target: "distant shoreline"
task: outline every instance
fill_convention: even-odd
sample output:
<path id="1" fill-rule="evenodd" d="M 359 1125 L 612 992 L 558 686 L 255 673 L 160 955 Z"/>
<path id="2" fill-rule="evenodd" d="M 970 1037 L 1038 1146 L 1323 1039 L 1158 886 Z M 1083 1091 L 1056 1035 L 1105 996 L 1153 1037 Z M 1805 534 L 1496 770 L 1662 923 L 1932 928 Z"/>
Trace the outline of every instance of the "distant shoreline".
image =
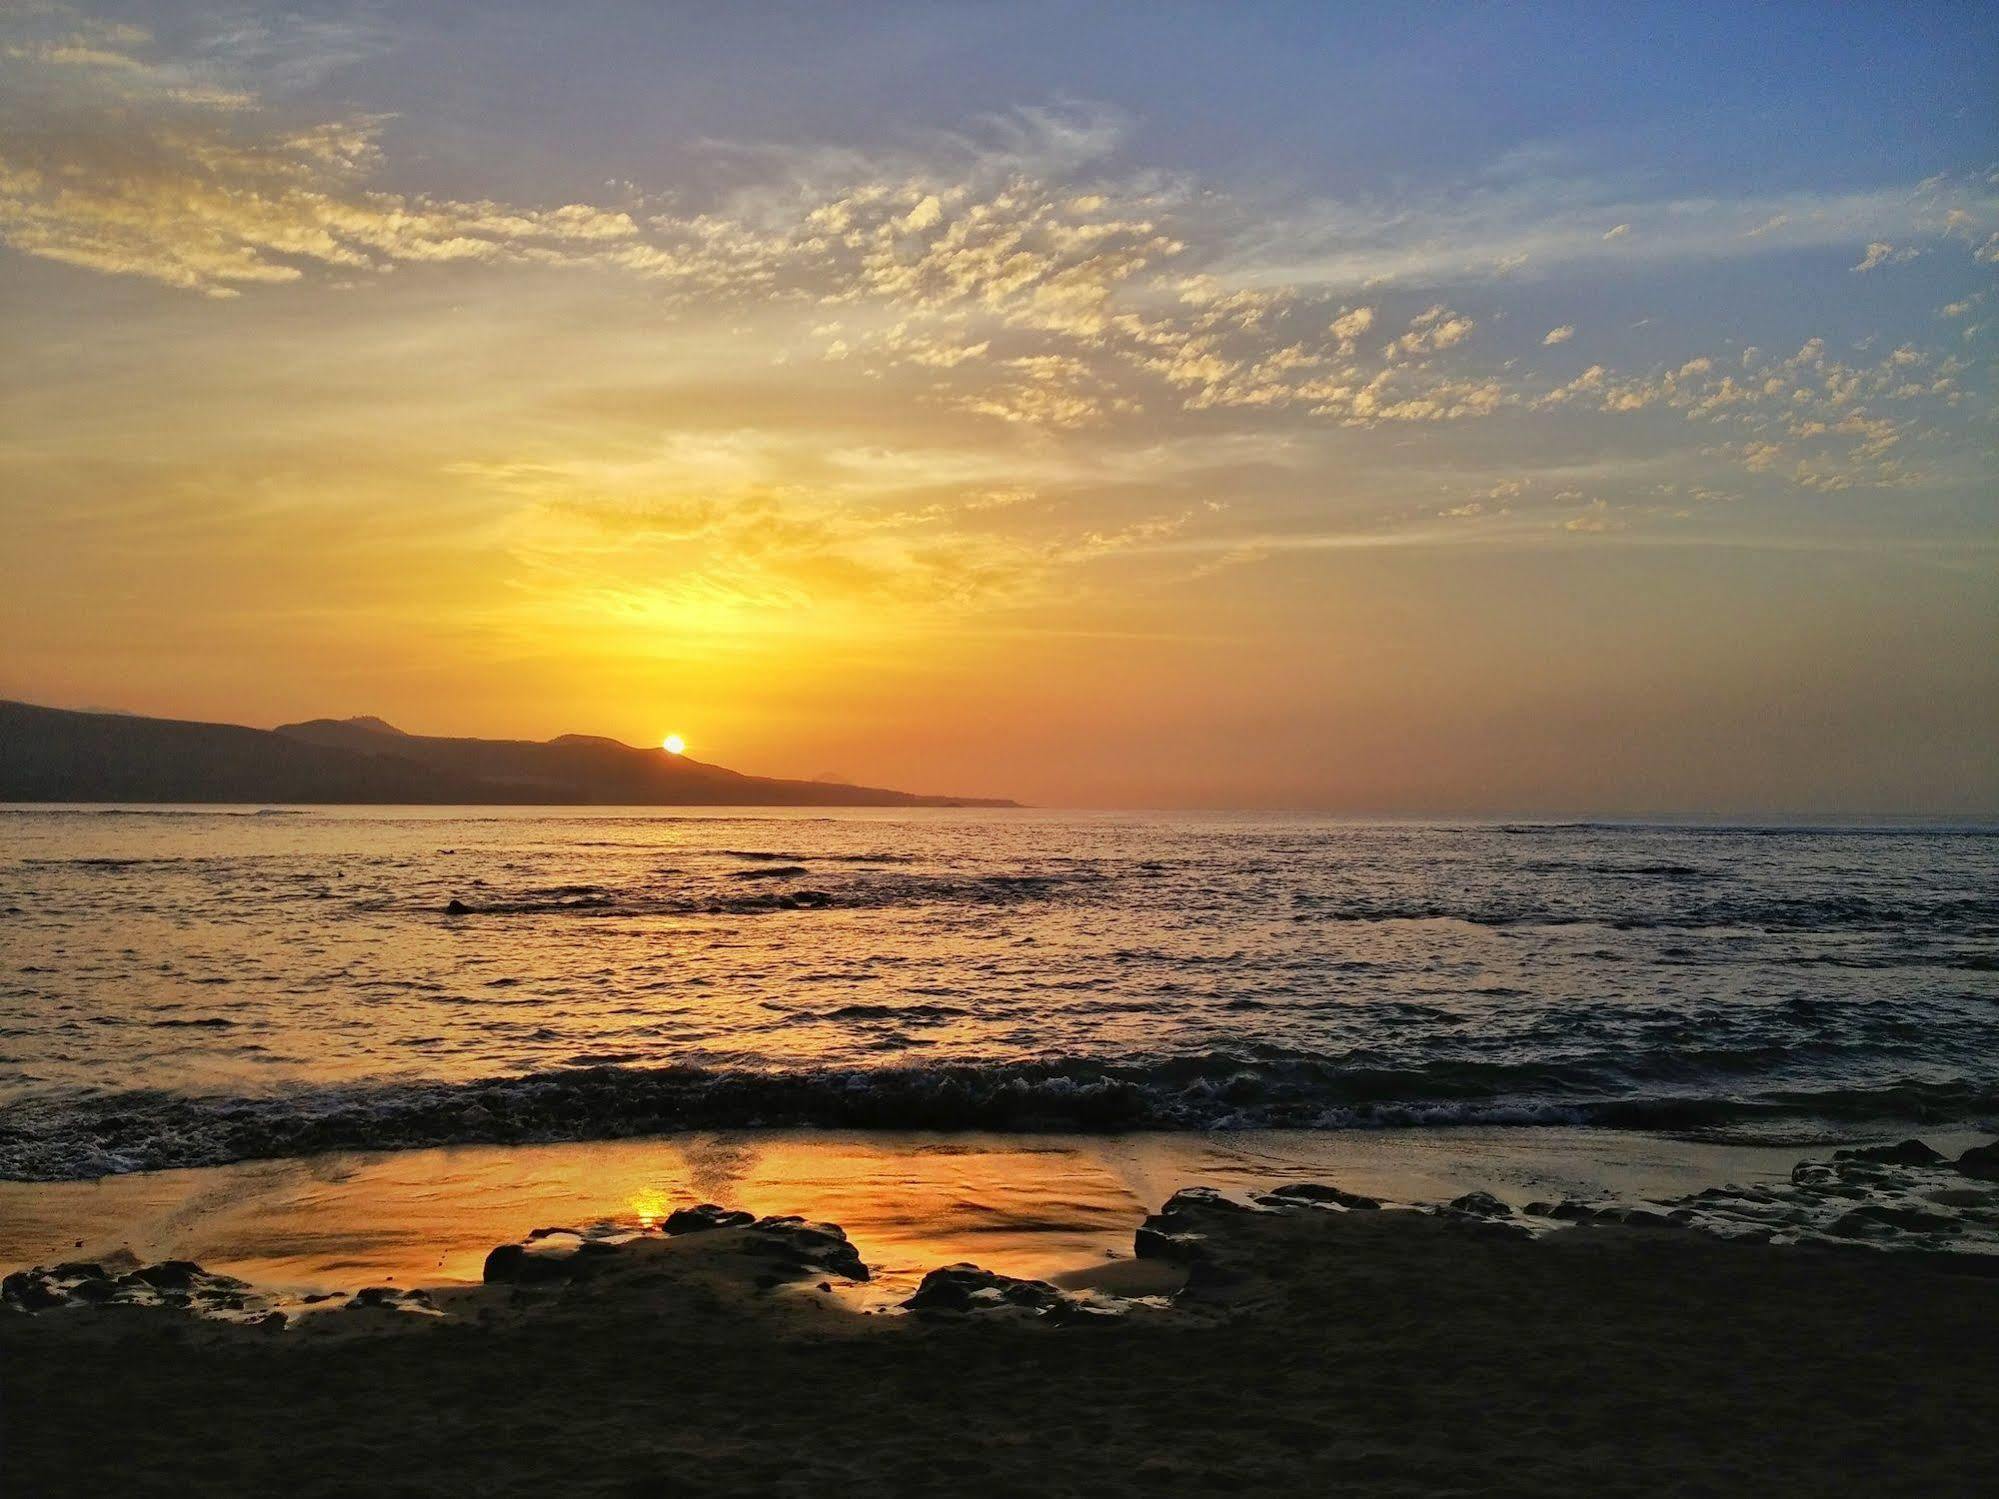
<path id="1" fill-rule="evenodd" d="M 1012 807 L 1009 799 L 918 793 L 845 783 L 750 776 L 656 748 L 645 749 L 594 736 L 566 735 L 542 742 L 409 735 L 377 719 L 314 720 L 263 730 L 234 725 L 65 710 L 0 700 L 0 802 L 198 805 L 273 803 L 284 805 L 795 806 Z"/>

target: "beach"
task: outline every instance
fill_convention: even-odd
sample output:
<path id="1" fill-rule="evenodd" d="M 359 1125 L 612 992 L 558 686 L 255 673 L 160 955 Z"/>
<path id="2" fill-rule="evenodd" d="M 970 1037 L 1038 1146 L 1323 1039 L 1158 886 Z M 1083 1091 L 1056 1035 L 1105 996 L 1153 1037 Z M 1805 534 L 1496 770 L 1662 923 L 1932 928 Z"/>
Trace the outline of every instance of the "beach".
<path id="1" fill-rule="evenodd" d="M 0 983 L 0 1478 L 6 1494 L 926 1493 L 1975 1492 L 1999 1383 L 1999 1187 L 1984 1173 L 1995 1098 L 1994 839 L 1981 829 L 1357 824 L 1310 816 L 377 808 L 11 809 L 10 961 Z"/>
<path id="2" fill-rule="evenodd" d="M 1179 1193 L 1122 1255 L 1009 1304 L 1006 1280 L 945 1310 L 864 1307 L 840 1295 L 843 1238 L 770 1217 L 748 1226 L 644 1231 L 590 1254 L 546 1231 L 489 1265 L 487 1284 L 294 1314 L 281 1325 L 219 1322 L 162 1306 L 70 1306 L 0 1317 L 10 1493 L 818 1494 L 834 1487 L 897 1493 L 1163 1494 L 1284 1490 L 1354 1493 L 1975 1493 L 1987 1477 L 1999 1372 L 1999 1258 L 1870 1247 L 1731 1241 L 1701 1229 L 1590 1216 L 1549 1219 L 1536 1233 L 1478 1203 L 1427 1211 L 1293 1186 L 1290 1193 Z M 1952 1165 L 1915 1168 L 1856 1163 L 1846 1173 L 1938 1191 Z M 1955 1191 L 1994 1198 L 1992 1183 L 1966 1174 Z M 520 1268 L 543 1257 L 589 1271 Z"/>

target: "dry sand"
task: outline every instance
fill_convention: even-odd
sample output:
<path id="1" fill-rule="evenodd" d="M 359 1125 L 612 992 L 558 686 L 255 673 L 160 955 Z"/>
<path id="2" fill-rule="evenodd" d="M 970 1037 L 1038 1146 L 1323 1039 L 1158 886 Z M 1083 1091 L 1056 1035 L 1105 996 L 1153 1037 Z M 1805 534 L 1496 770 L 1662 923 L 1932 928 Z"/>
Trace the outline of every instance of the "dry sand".
<path id="1" fill-rule="evenodd" d="M 490 1286 L 441 1297 L 449 1316 L 340 1310 L 281 1331 L 203 1325 L 160 1311 L 111 1309 L 0 1317 L 0 1491 L 13 1495 L 1007 1494 L 1352 1493 L 1973 1494 L 1989 1483 L 1999 1439 L 1999 1285 L 1988 1260 L 1726 1242 L 1685 1230 L 1589 1224 L 1535 1238 L 1463 1219 L 1401 1211 L 1241 1213 L 1195 1207 L 1162 1225 L 1208 1234 L 1205 1266 L 1170 1306 L 1142 1304 L 1110 1322 L 1068 1326 L 1030 1315 L 861 1315 L 807 1278 L 772 1288 L 767 1264 L 735 1230 L 641 1243 L 594 1280 L 550 1287 Z M 1172 1270 L 1129 1261 L 1110 1277 L 1129 1292 L 1170 1289 Z"/>

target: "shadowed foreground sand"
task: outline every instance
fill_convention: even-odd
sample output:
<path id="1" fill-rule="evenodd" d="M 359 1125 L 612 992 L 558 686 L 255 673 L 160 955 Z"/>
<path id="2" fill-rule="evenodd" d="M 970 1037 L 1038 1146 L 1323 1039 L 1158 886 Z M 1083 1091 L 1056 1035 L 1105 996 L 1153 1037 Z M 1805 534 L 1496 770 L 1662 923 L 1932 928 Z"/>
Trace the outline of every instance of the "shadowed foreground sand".
<path id="1" fill-rule="evenodd" d="M 331 1494 L 1188 1493 L 1278 1490 L 1361 1493 L 1975 1493 L 1999 1438 L 1999 1281 L 1963 1259 L 1723 1242 L 1685 1230 L 1591 1224 L 1535 1238 L 1465 1218 L 1390 1211 L 1248 1213 L 1194 1200 L 1163 1221 L 1150 1253 L 1197 1261 L 1182 1296 L 1079 1323 L 1019 1312 L 860 1316 L 820 1288 L 820 1268 L 796 1264 L 780 1278 L 740 1232 L 703 1233 L 604 1256 L 615 1272 L 551 1285 L 497 1284 L 440 1297 L 446 1317 L 373 1309 L 324 1313 L 284 1330 L 208 1325 L 156 1309 L 108 1309 L 0 1317 L 5 1424 L 0 1486 L 8 1494 Z"/>

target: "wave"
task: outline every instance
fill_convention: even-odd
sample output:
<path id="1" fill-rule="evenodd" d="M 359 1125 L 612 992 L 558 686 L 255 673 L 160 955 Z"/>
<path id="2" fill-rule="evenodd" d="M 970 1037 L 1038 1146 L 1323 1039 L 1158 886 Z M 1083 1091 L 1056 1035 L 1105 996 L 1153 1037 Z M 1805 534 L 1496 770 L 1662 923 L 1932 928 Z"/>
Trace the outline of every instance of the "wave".
<path id="1" fill-rule="evenodd" d="M 1350 894 L 1328 895 L 1299 891 L 1291 896 L 1294 921 L 1338 922 L 1453 921 L 1484 927 L 1597 925 L 1616 930 L 1702 930 L 1740 928 L 1768 931 L 1890 931 L 1907 929 L 1981 936 L 1999 933 L 1999 896 L 1965 895 L 1926 901 L 1892 901 L 1854 894 L 1795 897 L 1678 899 L 1669 907 L 1653 911 L 1591 906 L 1577 901 L 1498 900 L 1489 903 L 1444 901 L 1405 903 Z"/>
<path id="2" fill-rule="evenodd" d="M 451 917 L 499 917 L 573 914 L 602 917 L 710 915 L 756 915 L 833 907 L 869 909 L 938 904 L 989 907 L 1082 897 L 1111 883 L 1107 877 L 1093 871 L 993 875 L 931 876 L 892 872 L 859 877 L 833 875 L 803 889 L 789 883 L 814 873 L 803 865 L 758 863 L 747 869 L 730 871 L 722 883 L 651 887 L 558 886 L 501 891 L 471 888 L 442 911 Z M 401 903 L 376 901 L 364 903 L 363 909 L 385 909 Z M 744 890 L 767 884 L 785 888 Z"/>
<path id="3" fill-rule="evenodd" d="M 1999 1114 L 1999 1077 L 1942 1082 L 1905 1079 L 1872 1086 L 1727 1092 L 1711 1073 L 1697 1089 L 1683 1076 L 1634 1087 L 1628 1062 L 1445 1062 L 1413 1067 L 1350 1065 L 1328 1057 L 1258 1048 L 1122 1061 L 1070 1057 L 1028 1062 L 779 1071 L 601 1065 L 462 1083 L 379 1083 L 251 1097 L 192 1097 L 148 1091 L 82 1099 L 33 1099 L 0 1108 L 0 1179 L 47 1181 L 340 1151 L 610 1139 L 702 1129 L 762 1127 L 1097 1133 L 1156 1130 L 1413 1128 L 1452 1125 L 1564 1125 L 1717 1135 L 1813 1122 L 1847 1126 L 1872 1121 L 1959 1123 Z"/>

